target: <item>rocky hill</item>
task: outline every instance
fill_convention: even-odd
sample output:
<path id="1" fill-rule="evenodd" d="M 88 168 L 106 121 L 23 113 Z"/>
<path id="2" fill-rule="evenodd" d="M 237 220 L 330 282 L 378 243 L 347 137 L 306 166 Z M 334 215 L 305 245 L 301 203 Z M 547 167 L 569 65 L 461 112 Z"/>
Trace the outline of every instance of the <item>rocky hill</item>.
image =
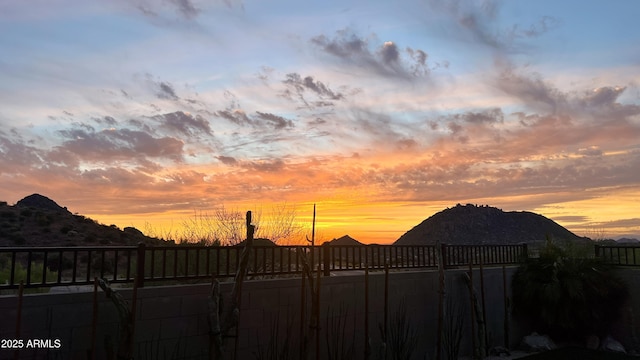
<path id="1" fill-rule="evenodd" d="M 356 240 L 348 235 L 345 235 L 341 237 L 330 241 L 329 240 L 329 245 L 342 245 L 357 246 L 362 245 L 364 244 Z"/>
<path id="2" fill-rule="evenodd" d="M 0 246 L 82 246 L 105 245 L 135 245 L 139 243 L 166 245 L 165 241 L 148 237 L 138 230 L 132 227 L 127 227 L 121 230 L 114 225 L 109 226 L 100 224 L 89 218 L 69 212 L 65 207 L 60 206 L 54 201 L 45 196 L 38 194 L 34 194 L 26 197 L 12 206 L 0 201 Z"/>
<path id="3" fill-rule="evenodd" d="M 45 196 L 38 194 L 32 194 L 20 200 L 15 205 L 22 208 L 32 208 L 54 212 L 61 213 L 70 213 L 67 209 L 60 206 L 54 201 Z"/>
<path id="4" fill-rule="evenodd" d="M 401 236 L 394 244 L 399 245 L 430 245 L 438 242 L 446 244 L 514 244 L 525 243 L 534 244 L 543 242 L 548 238 L 559 241 L 586 242 L 591 240 L 578 236 L 551 220 L 541 215 L 530 212 L 506 212 L 494 207 L 457 204 L 459 205 L 439 212 L 428 218 Z"/>

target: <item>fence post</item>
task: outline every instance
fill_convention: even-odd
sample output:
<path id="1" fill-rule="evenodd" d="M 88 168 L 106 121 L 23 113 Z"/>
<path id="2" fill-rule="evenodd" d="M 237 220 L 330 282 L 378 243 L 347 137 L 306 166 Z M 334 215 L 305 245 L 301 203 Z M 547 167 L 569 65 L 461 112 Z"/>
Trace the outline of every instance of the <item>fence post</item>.
<path id="1" fill-rule="evenodd" d="M 331 256 L 330 246 L 328 242 L 324 242 L 322 246 L 323 269 L 323 275 L 326 276 L 330 276 L 330 272 Z"/>
<path id="2" fill-rule="evenodd" d="M 136 259 L 137 263 L 136 282 L 137 287 L 140 288 L 144 287 L 144 283 L 145 261 L 145 257 L 146 250 L 145 252 L 146 245 L 142 242 L 138 243 Z"/>
<path id="3" fill-rule="evenodd" d="M 595 246 L 594 244 L 595 257 L 598 258 L 600 257 L 600 245 L 596 244 Z"/>
<path id="4" fill-rule="evenodd" d="M 522 244 L 523 248 L 523 254 L 522 252 L 523 260 L 529 259 L 528 258 L 528 244 L 526 243 L 524 243 Z"/>
<path id="5" fill-rule="evenodd" d="M 441 259 L 443 268 L 445 269 L 448 267 L 447 254 L 447 250 L 446 252 L 447 245 L 445 244 L 441 244 L 441 257 L 440 255 Z"/>

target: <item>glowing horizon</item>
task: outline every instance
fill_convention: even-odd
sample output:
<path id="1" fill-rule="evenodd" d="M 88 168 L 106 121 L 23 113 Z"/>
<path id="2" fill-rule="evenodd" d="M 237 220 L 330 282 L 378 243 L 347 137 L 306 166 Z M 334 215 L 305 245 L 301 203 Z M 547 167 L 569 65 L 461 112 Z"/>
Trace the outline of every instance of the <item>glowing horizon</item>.
<path id="1" fill-rule="evenodd" d="M 596 1 L 571 2 L 406 0 L 400 4 L 381 1 L 303 3 L 287 0 L 269 4 L 258 1 L 144 0 L 97 2 L 63 0 L 30 5 L 22 1 L 0 4 L 0 199 L 11 204 L 32 193 L 44 194 L 72 211 L 118 227 L 173 229 L 195 211 L 211 211 L 221 205 L 243 211 L 285 203 L 295 205 L 299 218 L 310 224 L 311 204 L 318 203 L 318 235 L 328 240 L 347 234 L 363 242 L 390 243 L 432 214 L 459 203 L 495 206 L 506 211 L 533 211 L 554 220 L 579 235 L 602 234 L 608 237 L 640 237 L 640 67 L 636 25 L 640 4 L 633 2 L 606 4 Z"/>

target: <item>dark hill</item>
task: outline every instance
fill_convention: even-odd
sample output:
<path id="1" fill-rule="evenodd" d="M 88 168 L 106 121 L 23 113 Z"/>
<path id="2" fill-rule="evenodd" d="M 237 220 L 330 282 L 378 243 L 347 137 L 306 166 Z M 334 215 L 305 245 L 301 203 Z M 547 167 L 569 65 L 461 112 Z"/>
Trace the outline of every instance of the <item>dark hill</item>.
<path id="1" fill-rule="evenodd" d="M 401 236 L 394 244 L 399 245 L 429 245 L 434 244 L 438 241 L 445 244 L 499 244 L 540 243 L 549 238 L 556 241 L 589 241 L 589 239 L 578 236 L 551 220 L 541 215 L 530 212 L 505 212 L 500 209 L 488 206 L 462 205 L 458 204 L 457 206 L 438 212 Z"/>
<path id="2" fill-rule="evenodd" d="M 621 238 L 617 240 L 618 245 L 619 244 L 635 244 L 640 243 L 640 240 L 635 238 Z"/>
<path id="3" fill-rule="evenodd" d="M 114 225 L 107 226 L 81 215 L 73 214 L 64 207 L 59 206 L 56 202 L 42 195 L 34 194 L 21 199 L 13 206 L 8 205 L 5 201 L 0 202 L 0 247 L 15 246 L 78 246 L 123 245 L 135 245 L 141 242 L 148 244 L 161 245 L 168 245 L 168 243 L 159 239 L 148 237 L 135 228 L 128 227 L 123 230 Z"/>
<path id="4" fill-rule="evenodd" d="M 329 245 L 363 245 L 362 243 L 354 239 L 348 235 L 345 235 L 341 237 L 330 241 L 329 240 Z"/>
<path id="5" fill-rule="evenodd" d="M 70 213 L 67 209 L 60 206 L 54 201 L 45 196 L 38 194 L 32 194 L 18 201 L 15 206 L 26 208 L 33 208 L 43 210 L 54 211 L 64 213 Z"/>

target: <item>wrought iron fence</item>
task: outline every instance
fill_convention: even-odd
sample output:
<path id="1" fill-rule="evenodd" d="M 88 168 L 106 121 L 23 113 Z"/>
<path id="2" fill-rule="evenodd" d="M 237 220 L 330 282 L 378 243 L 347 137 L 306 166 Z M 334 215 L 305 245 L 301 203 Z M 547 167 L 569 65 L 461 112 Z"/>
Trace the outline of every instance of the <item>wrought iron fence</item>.
<path id="1" fill-rule="evenodd" d="M 471 263 L 473 265 L 499 265 L 516 263 L 523 259 L 528 257 L 528 244 L 519 244 L 517 245 L 443 245 L 443 251 L 444 267 L 467 265 Z"/>
<path id="2" fill-rule="evenodd" d="M 600 259 L 607 264 L 625 266 L 640 266 L 640 245 L 631 246 L 627 245 L 595 245 L 595 254 L 596 258 Z"/>
<path id="3" fill-rule="evenodd" d="M 196 281 L 216 277 L 232 277 L 236 273 L 243 247 L 199 246 L 148 246 L 141 244 L 137 246 L 103 247 L 0 247 L 0 289 L 16 289 L 22 281 L 26 288 L 78 285 L 92 285 L 95 277 L 103 278 L 112 283 L 137 283 L 138 288 L 150 283 L 174 281 Z M 433 268 L 438 266 L 436 246 L 430 245 L 378 245 L 346 246 L 325 244 L 321 246 L 252 246 L 249 261 L 248 276 L 273 276 L 302 274 L 305 262 L 313 270 L 321 269 L 325 277 L 332 272 L 351 270 L 378 270 L 387 267 L 391 269 Z M 470 264 L 479 265 L 515 264 L 527 255 L 527 245 L 486 245 L 478 246 L 456 245 L 442 245 L 441 251 L 445 268 Z"/>

